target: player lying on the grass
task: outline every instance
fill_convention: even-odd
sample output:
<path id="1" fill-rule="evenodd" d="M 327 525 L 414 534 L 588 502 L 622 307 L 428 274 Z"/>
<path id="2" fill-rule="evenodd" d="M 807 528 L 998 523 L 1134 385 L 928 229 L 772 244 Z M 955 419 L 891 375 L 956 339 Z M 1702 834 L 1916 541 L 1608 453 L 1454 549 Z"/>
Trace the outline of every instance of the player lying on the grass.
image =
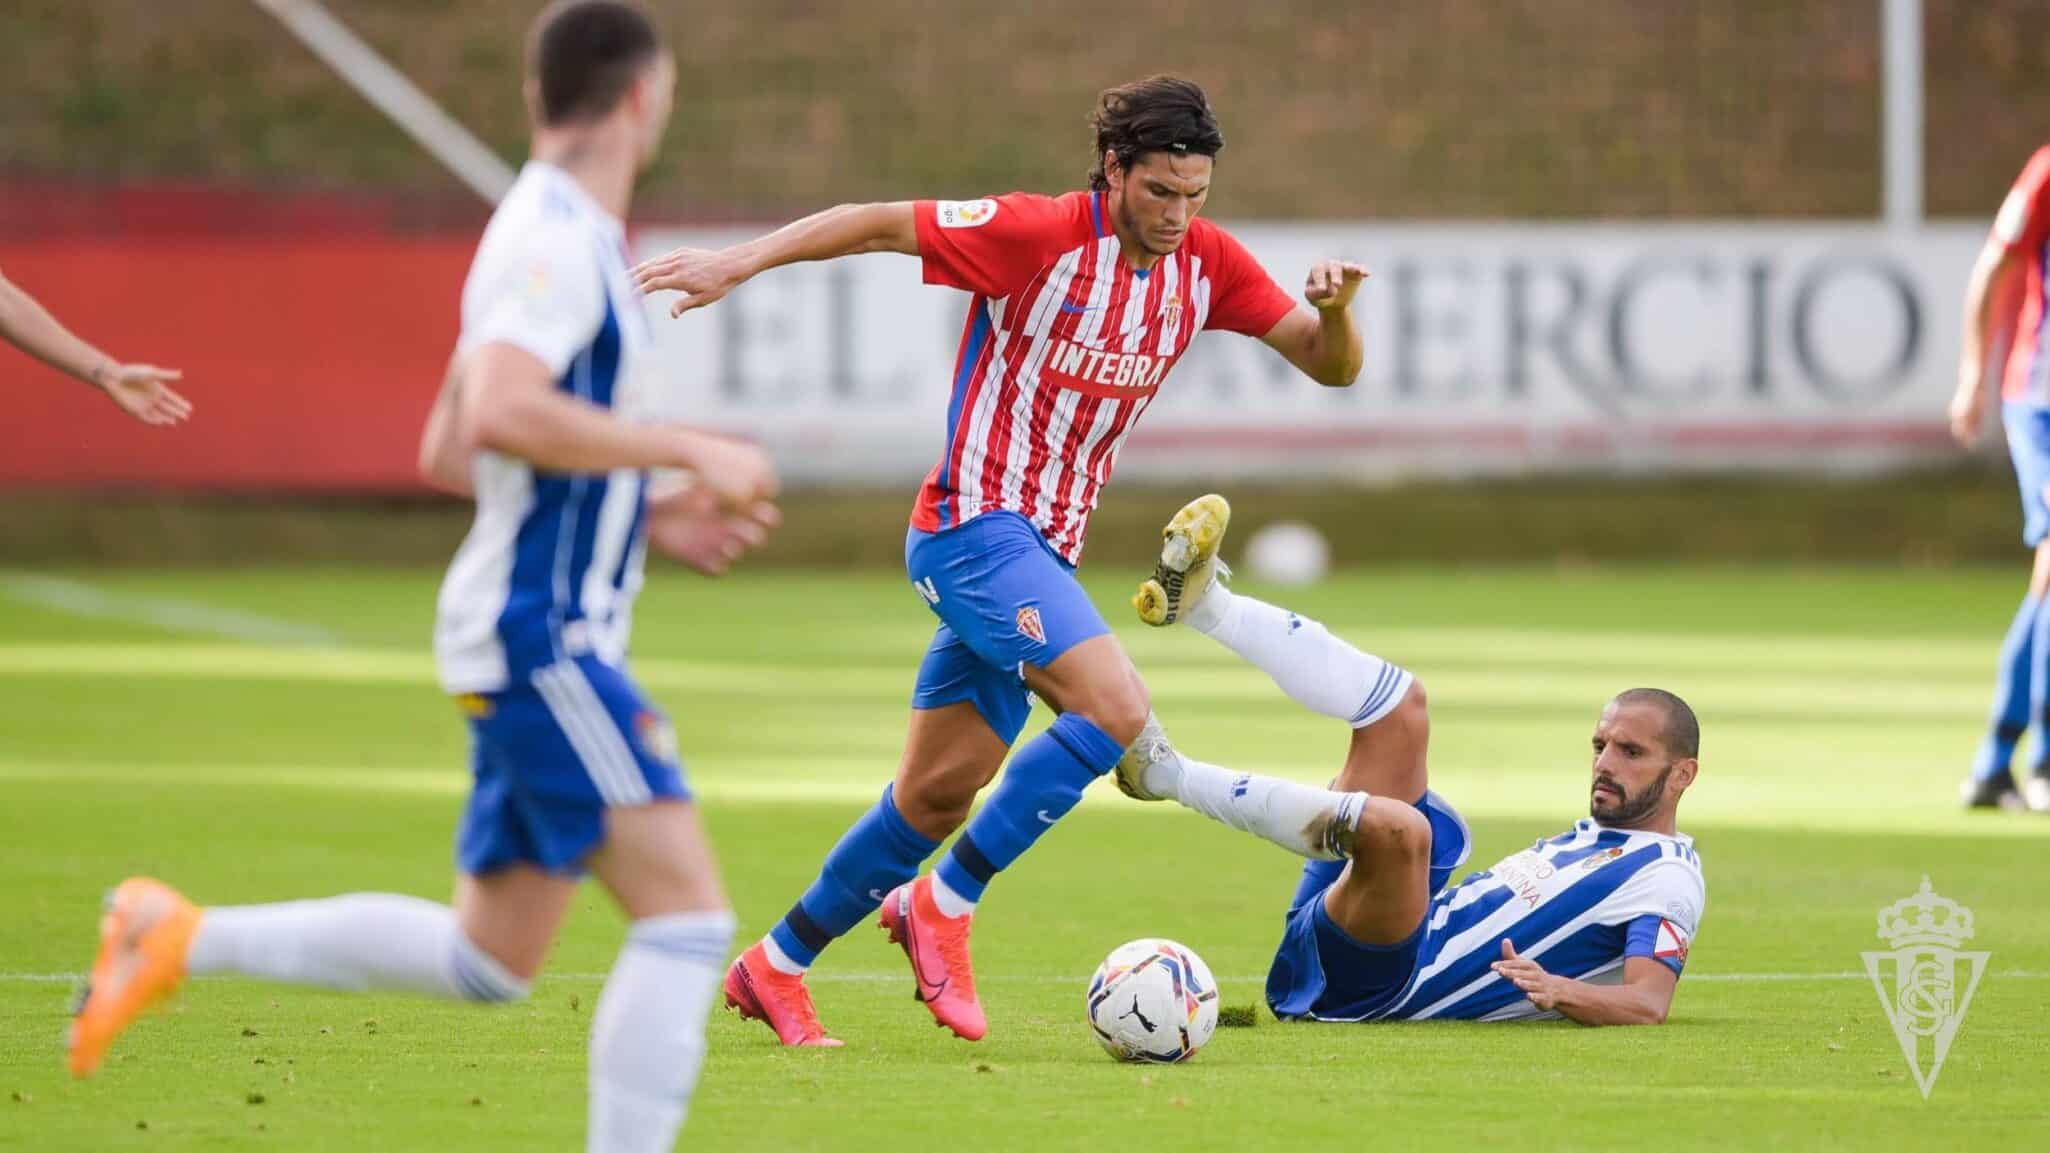
<path id="1" fill-rule="evenodd" d="M 645 469 L 689 469 L 723 507 L 743 515 L 774 495 L 775 476 L 760 451 L 677 425 L 642 423 L 650 333 L 625 260 L 623 225 L 636 172 L 652 156 L 671 107 L 675 67 L 646 12 L 633 0 L 562 0 L 537 18 L 528 51 L 533 156 L 488 225 L 463 291 L 455 389 L 426 430 L 423 463 L 466 462 L 477 515 L 441 586 L 435 642 L 442 683 L 469 716 L 474 782 L 458 835 L 455 907 L 405 895 L 368 893 L 281 904 L 200 909 L 160 882 L 136 877 L 117 888 L 101 926 L 102 946 L 69 1043 L 73 1073 L 93 1072 L 122 1028 L 189 974 L 234 974 L 344 989 L 394 990 L 481 1003 L 525 997 L 587 868 L 629 918 L 626 939 L 592 1016 L 587 1147 L 595 1153 L 668 1153 L 683 1119 L 704 1053 L 704 1023 L 727 959 L 734 919 L 674 751 L 672 730 L 624 669 L 630 617 L 648 539 L 643 496 Z"/>
<path id="2" fill-rule="evenodd" d="M 128 414 L 148 425 L 171 425 L 183 422 L 193 412 L 191 403 L 166 383 L 180 379 L 180 372 L 151 365 L 121 363 L 72 333 L 33 297 L 0 274 L 0 337 L 50 366 L 100 390 Z"/>
<path id="3" fill-rule="evenodd" d="M 1198 331 L 1217 328 L 1260 339 L 1321 384 L 1348 386 L 1358 374 L 1364 350 L 1348 309 L 1365 270 L 1334 259 L 1313 266 L 1299 307 L 1226 231 L 1199 217 L 1224 139 L 1199 86 L 1158 76 L 1101 94 L 1090 189 L 1053 197 L 1019 193 L 980 200 L 841 205 L 725 251 L 677 250 L 636 270 L 644 289 L 685 291 L 674 313 L 709 304 L 752 277 L 785 264 L 882 251 L 920 256 L 926 281 L 973 292 L 952 386 L 943 456 L 919 494 L 906 544 L 907 574 L 940 623 L 917 677 L 906 749 L 892 785 L 830 852 L 816 881 L 765 938 L 735 961 L 725 985 L 729 1004 L 769 1024 L 784 1044 L 838 1044 L 826 1035 L 801 978 L 823 950 L 880 905 L 884 925 L 910 958 L 919 998 L 941 1024 L 972 1041 L 987 1030 L 968 951 L 970 915 L 995 874 L 1015 862 L 1111 768 L 1143 727 L 1150 708 L 1144 683 L 1074 576 L 1088 519 L 1124 439 Z M 1020 748 L 998 788 L 929 876 L 919 866 L 963 821 L 1019 736 L 1029 709 L 1029 692 L 1060 712 L 1051 729 Z"/>
<path id="4" fill-rule="evenodd" d="M 1141 800 L 1169 799 L 1308 858 L 1285 916 L 1285 932 L 1267 977 L 1266 1000 L 1279 1017 L 1339 1021 L 1442 1018 L 1500 1020 L 1561 1015 L 1586 1024 L 1650 1024 L 1664 1021 L 1704 905 L 1704 882 L 1691 839 L 1675 831 L 1676 806 L 1697 772 L 1698 726 L 1690 707 L 1663 689 L 1629 689 L 1606 704 L 1594 731 L 1589 817 L 1447 890 L 1444 884 L 1470 853 L 1468 830 L 1454 808 L 1428 787 L 1426 698 L 1411 673 L 1339 640 L 1317 622 L 1225 588 L 1216 554 L 1230 511 L 1221 496 L 1192 501 L 1170 524 L 1159 569 L 1134 600 L 1149 624 L 1178 618 L 1268 673 L 1293 700 L 1354 727 L 1347 763 L 1329 789 L 1231 771 L 1180 755 L 1154 720 L 1116 770 L 1120 788 Z"/>

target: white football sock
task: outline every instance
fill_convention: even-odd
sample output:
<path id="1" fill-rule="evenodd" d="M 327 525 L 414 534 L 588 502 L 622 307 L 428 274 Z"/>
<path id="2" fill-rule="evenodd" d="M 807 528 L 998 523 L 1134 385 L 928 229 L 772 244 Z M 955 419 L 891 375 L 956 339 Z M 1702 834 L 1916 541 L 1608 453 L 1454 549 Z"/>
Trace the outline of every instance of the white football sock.
<path id="1" fill-rule="evenodd" d="M 1127 750 L 1119 770 L 1123 772 L 1123 764 L 1137 758 L 1141 764 L 1139 787 L 1153 798 L 1178 799 L 1183 758 L 1173 749 L 1156 714 L 1150 714 L 1140 735 Z"/>
<path id="2" fill-rule="evenodd" d="M 1230 611 L 1235 596 L 1220 579 L 1221 573 L 1216 573 L 1201 598 L 1183 612 L 1181 619 L 1184 624 L 1206 634 L 1211 634 L 1218 628 Z"/>
<path id="3" fill-rule="evenodd" d="M 808 966 L 791 957 L 787 953 L 774 939 L 773 934 L 763 936 L 761 940 L 765 955 L 773 969 L 789 975 L 803 975 L 807 970 Z"/>
<path id="4" fill-rule="evenodd" d="M 670 1153 L 687 1112 L 705 1051 L 705 1022 L 720 984 L 736 921 L 731 911 L 663 915 L 634 921 L 594 1012 L 590 1042 L 587 1153 Z"/>
<path id="5" fill-rule="evenodd" d="M 1331 634 L 1322 624 L 1214 583 L 1184 620 L 1267 673 L 1288 696 L 1309 709 L 1361 728 L 1380 720 L 1399 704 L 1413 679 L 1408 671 L 1358 649 Z"/>
<path id="6" fill-rule="evenodd" d="M 932 878 L 932 892 L 935 904 L 943 916 L 954 918 L 972 914 L 976 907 L 977 902 L 964 897 L 949 887 L 941 876 L 935 871 Z"/>
<path id="7" fill-rule="evenodd" d="M 529 987 L 465 938 L 450 907 L 416 897 L 369 893 L 267 905 L 205 908 L 185 964 L 192 974 L 226 973 L 347 990 L 400 990 L 440 997 L 484 1001 L 517 1000 Z"/>
<path id="8" fill-rule="evenodd" d="M 1162 740 L 1151 746 L 1141 785 L 1148 791 L 1174 800 L 1225 825 L 1260 836 L 1300 856 L 1321 860 L 1344 860 L 1368 793 L 1338 792 L 1271 777 L 1241 773 L 1185 757 Z"/>

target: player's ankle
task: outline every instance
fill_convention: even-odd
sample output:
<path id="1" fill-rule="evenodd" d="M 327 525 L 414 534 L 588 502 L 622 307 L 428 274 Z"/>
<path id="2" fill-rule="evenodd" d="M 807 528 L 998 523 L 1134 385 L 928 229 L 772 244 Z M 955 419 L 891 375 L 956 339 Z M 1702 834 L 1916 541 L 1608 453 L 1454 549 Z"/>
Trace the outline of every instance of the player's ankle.
<path id="1" fill-rule="evenodd" d="M 1208 586 L 1196 600 L 1184 610 L 1182 619 L 1185 624 L 1199 632 L 1209 635 L 1214 633 L 1225 624 L 1229 616 L 1233 595 L 1223 582 L 1213 577 Z"/>
<path id="2" fill-rule="evenodd" d="M 953 919 L 972 916 L 978 902 L 956 891 L 939 873 L 935 872 L 932 879 L 931 893 L 934 905 L 941 915 Z"/>
<path id="3" fill-rule="evenodd" d="M 1145 765 L 1140 774 L 1139 782 L 1142 789 L 1152 796 L 1175 801 L 1181 801 L 1182 767 L 1180 755 L 1170 746 L 1162 743 L 1154 750 L 1154 754 Z"/>
<path id="4" fill-rule="evenodd" d="M 808 964 L 793 957 L 782 948 L 775 940 L 773 934 L 763 936 L 760 943 L 765 957 L 771 969 L 780 974 L 788 976 L 801 976 L 808 970 Z"/>

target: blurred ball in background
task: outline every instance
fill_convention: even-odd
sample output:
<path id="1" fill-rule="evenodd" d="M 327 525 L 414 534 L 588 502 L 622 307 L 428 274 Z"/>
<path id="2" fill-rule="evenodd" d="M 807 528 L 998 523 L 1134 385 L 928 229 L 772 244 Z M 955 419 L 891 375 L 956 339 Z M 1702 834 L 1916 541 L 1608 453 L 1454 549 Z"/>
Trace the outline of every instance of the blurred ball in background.
<path id="1" fill-rule="evenodd" d="M 1269 524 L 1254 532 L 1249 539 L 1243 561 L 1246 572 L 1259 581 L 1284 586 L 1304 586 L 1317 583 L 1327 575 L 1330 565 L 1330 551 L 1325 536 L 1307 523 L 1289 521 Z"/>

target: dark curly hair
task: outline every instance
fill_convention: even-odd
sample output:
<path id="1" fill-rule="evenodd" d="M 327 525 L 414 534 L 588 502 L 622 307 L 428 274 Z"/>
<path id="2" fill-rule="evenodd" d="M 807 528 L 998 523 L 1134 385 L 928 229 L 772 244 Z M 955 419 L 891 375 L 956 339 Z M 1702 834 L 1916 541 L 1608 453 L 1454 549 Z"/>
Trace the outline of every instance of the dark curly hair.
<path id="1" fill-rule="evenodd" d="M 1104 167 L 1105 153 L 1114 153 L 1120 166 L 1128 169 L 1147 154 L 1162 151 L 1215 157 L 1226 143 L 1202 87 L 1189 80 L 1165 74 L 1104 90 L 1090 119 L 1095 133 L 1094 161 L 1089 174 L 1089 187 L 1098 191 L 1110 187 Z"/>

